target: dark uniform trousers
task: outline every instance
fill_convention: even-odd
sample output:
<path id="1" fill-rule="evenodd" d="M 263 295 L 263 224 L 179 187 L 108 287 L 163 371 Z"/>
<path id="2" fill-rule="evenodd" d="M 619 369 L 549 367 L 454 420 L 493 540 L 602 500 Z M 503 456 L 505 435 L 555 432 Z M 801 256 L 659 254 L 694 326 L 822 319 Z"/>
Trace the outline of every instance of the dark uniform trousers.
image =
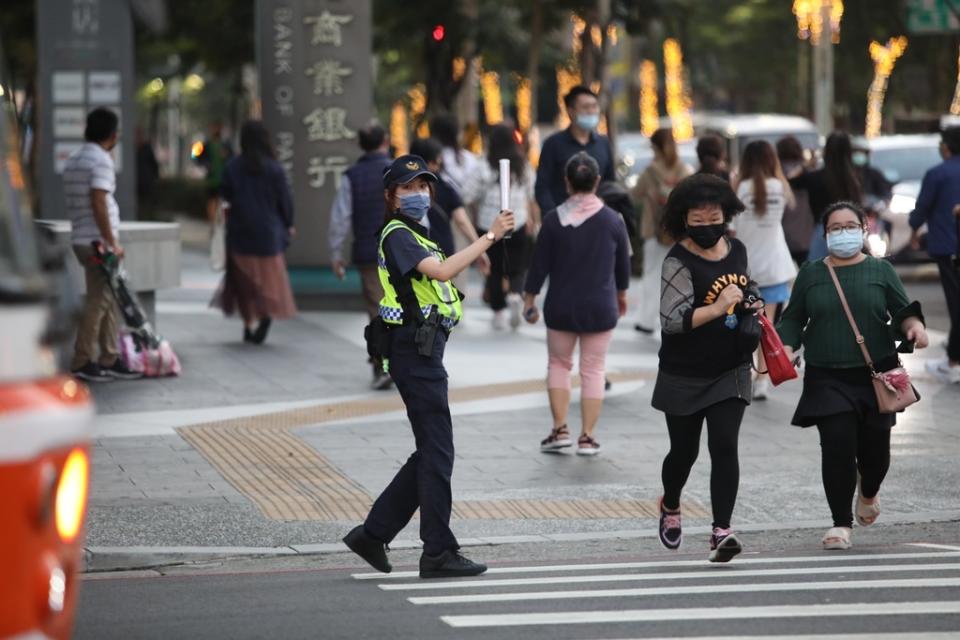
<path id="1" fill-rule="evenodd" d="M 447 335 L 438 331 L 432 357 L 418 355 L 414 342 L 415 326 L 407 325 L 391 331 L 390 373 L 405 404 L 415 439 L 416 449 L 375 502 L 364 524 L 368 533 L 388 544 L 408 523 L 419 507 L 420 511 L 420 536 L 424 543 L 424 553 L 437 555 L 448 549 L 458 549 L 459 545 L 449 526 L 452 501 L 451 481 L 454 459 L 452 424 L 448 403 L 447 373 L 441 363 Z"/>

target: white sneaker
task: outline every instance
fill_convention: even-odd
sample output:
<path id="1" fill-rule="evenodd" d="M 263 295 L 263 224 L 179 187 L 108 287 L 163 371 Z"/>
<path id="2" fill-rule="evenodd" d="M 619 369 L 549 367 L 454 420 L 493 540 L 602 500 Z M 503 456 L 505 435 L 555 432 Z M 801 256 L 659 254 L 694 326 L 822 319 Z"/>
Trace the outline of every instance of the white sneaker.
<path id="1" fill-rule="evenodd" d="M 504 313 L 501 309 L 500 311 L 495 311 L 493 317 L 492 322 L 493 330 L 501 331 L 506 329 L 506 321 Z"/>
<path id="2" fill-rule="evenodd" d="M 949 359 L 945 357 L 938 360 L 932 360 L 925 362 L 926 371 L 940 380 L 948 384 L 956 384 L 960 383 L 960 365 L 950 365 Z"/>
<path id="3" fill-rule="evenodd" d="M 509 311 L 509 323 L 511 328 L 515 330 L 520 326 L 521 317 L 521 313 L 523 302 L 519 294 L 512 293 L 507 296 L 507 300 Z"/>
<path id="4" fill-rule="evenodd" d="M 753 400 L 766 400 L 770 389 L 770 382 L 766 377 L 755 380 L 753 383 L 753 392 L 752 396 Z"/>

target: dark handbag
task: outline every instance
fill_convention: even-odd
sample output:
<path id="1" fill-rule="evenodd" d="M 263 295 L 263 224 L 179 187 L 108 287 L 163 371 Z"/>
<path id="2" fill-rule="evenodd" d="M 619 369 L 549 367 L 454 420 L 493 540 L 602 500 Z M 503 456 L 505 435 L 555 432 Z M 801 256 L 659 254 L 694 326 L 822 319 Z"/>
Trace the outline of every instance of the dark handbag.
<path id="1" fill-rule="evenodd" d="M 734 312 L 737 316 L 737 348 L 739 353 L 754 353 L 760 345 L 762 330 L 759 314 L 763 314 L 763 309 L 749 309 L 746 305 L 764 301 L 754 286 L 744 289 L 744 300 L 736 306 Z"/>
<path id="2" fill-rule="evenodd" d="M 896 413 L 917 402 L 920 398 L 911 382 L 909 374 L 898 360 L 898 366 L 885 372 L 876 371 L 873 361 L 865 345 L 865 340 L 858 328 L 833 267 L 828 256 L 824 261 L 835 286 L 843 308 L 867 365 L 870 371 L 872 383 L 876 394 L 879 413 L 884 414 Z"/>

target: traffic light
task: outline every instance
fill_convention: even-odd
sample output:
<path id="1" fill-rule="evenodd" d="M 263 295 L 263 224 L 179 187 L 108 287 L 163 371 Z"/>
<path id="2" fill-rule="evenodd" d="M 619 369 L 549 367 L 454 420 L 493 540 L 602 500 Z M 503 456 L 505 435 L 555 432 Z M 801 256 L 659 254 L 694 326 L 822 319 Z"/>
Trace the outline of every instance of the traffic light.
<path id="1" fill-rule="evenodd" d="M 442 24 L 438 24 L 433 28 L 432 35 L 432 39 L 438 43 L 444 40 L 445 36 L 445 26 Z"/>

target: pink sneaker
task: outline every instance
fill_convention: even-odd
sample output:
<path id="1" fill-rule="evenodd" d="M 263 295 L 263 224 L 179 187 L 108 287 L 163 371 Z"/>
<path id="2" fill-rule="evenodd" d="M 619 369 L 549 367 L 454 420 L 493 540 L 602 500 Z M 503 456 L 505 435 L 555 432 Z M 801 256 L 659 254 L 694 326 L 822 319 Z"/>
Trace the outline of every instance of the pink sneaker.
<path id="1" fill-rule="evenodd" d="M 659 538 L 662 545 L 669 550 L 676 550 L 681 546 L 682 540 L 682 520 L 680 510 L 674 511 L 667 511 L 664 507 L 662 495 L 659 501 L 660 520 L 659 521 Z"/>
<path id="2" fill-rule="evenodd" d="M 739 541 L 731 529 L 722 529 L 715 526 L 710 542 L 710 546 L 711 550 L 708 559 L 711 562 L 717 562 L 724 563 L 728 562 L 742 551 L 742 547 Z"/>

